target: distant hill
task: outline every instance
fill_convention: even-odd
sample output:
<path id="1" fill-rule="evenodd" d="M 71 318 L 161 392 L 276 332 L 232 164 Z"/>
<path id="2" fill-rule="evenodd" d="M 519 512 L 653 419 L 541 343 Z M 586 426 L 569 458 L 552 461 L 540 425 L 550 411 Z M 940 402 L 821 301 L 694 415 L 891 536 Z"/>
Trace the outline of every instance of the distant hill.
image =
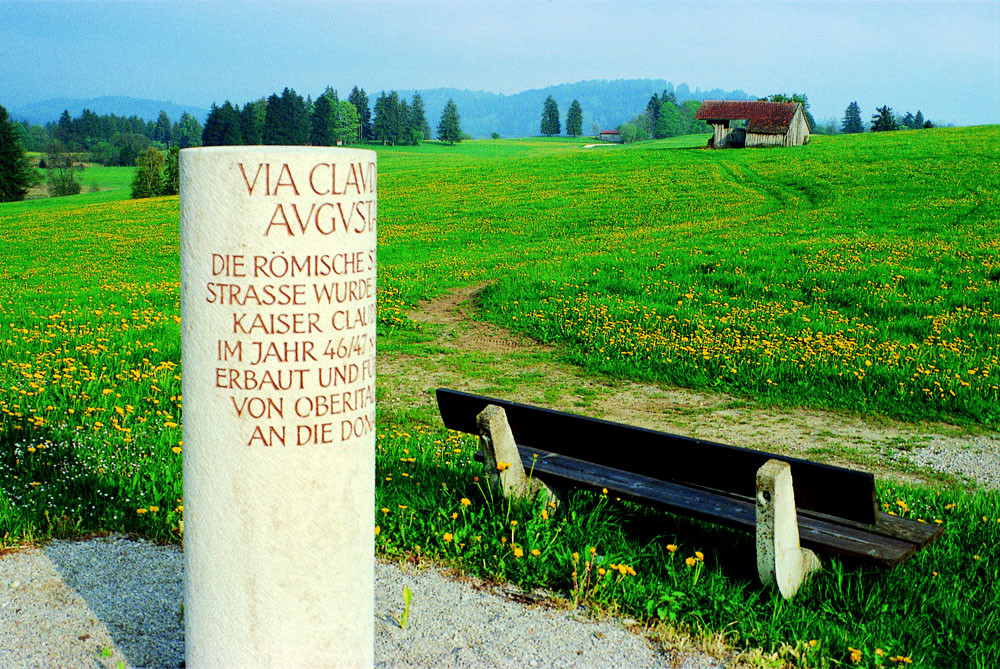
<path id="1" fill-rule="evenodd" d="M 541 114 L 545 99 L 551 94 L 559 107 L 561 130 L 565 132 L 566 113 L 573 99 L 579 100 L 583 111 L 583 131 L 586 136 L 592 134 L 592 127 L 595 123 L 603 129 L 614 128 L 643 112 L 649 99 L 654 93 L 673 92 L 680 103 L 689 99 L 757 99 L 741 90 L 729 91 L 718 89 L 692 91 L 687 84 L 674 85 L 662 79 L 631 79 L 627 80 L 591 80 L 524 91 L 513 95 L 445 88 L 418 91 L 424 100 L 428 123 L 434 132 L 448 98 L 453 98 L 459 111 L 463 131 L 475 137 L 489 137 L 494 131 L 505 137 L 539 136 Z M 368 90 L 372 106 L 379 93 L 377 90 Z M 414 90 L 397 91 L 408 100 L 413 96 Z"/>
<path id="2" fill-rule="evenodd" d="M 177 122 L 185 111 L 204 123 L 209 110 L 191 105 L 182 105 L 167 101 L 140 99 L 122 96 L 104 96 L 90 99 L 59 98 L 10 107 L 9 112 L 15 120 L 27 120 L 32 123 L 44 124 L 57 121 L 65 109 L 74 118 L 78 117 L 85 108 L 99 115 L 112 114 L 125 117 L 136 116 L 148 120 L 156 120 L 161 110 L 165 111 L 172 121 Z"/>
<path id="3" fill-rule="evenodd" d="M 462 89 L 442 88 L 418 91 L 424 100 L 427 119 L 434 135 L 443 109 L 448 99 L 454 99 L 459 112 L 463 131 L 474 137 L 488 137 L 495 132 L 504 137 L 522 137 L 540 135 L 540 120 L 544 100 L 551 94 L 559 107 L 561 127 L 565 133 L 565 115 L 573 99 L 579 100 L 583 111 L 583 133 L 589 136 L 595 123 L 603 129 L 614 128 L 643 112 L 649 99 L 654 93 L 673 92 L 680 103 L 689 99 L 756 99 L 741 90 L 691 90 L 687 84 L 674 85 L 664 79 L 621 79 L 617 80 L 592 80 L 528 90 L 512 95 Z M 118 96 L 105 96 L 91 99 L 58 98 L 8 108 L 13 118 L 41 124 L 57 121 L 63 111 L 68 109 L 72 117 L 77 118 L 85 108 L 101 115 L 137 116 L 154 121 L 163 109 L 173 122 L 177 122 L 183 112 L 191 113 L 203 124 L 208 114 L 208 109 L 170 102 Z M 380 93 L 380 89 L 367 89 L 371 109 Z M 408 100 L 412 98 L 414 90 L 398 90 L 399 94 Z M 349 90 L 340 91 L 341 99 L 345 99 Z M 297 91 L 304 96 L 310 91 Z M 261 96 L 266 97 L 270 92 L 262 92 Z"/>

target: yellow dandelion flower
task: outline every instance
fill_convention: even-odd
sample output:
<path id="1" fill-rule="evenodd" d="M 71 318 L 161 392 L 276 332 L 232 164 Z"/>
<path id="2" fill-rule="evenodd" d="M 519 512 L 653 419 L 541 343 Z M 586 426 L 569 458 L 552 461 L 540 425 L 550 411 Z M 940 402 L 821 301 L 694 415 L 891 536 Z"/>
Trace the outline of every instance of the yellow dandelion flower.
<path id="1" fill-rule="evenodd" d="M 543 509 L 541 512 L 541 516 L 543 520 L 548 520 L 549 516 L 547 510 Z"/>
<path id="2" fill-rule="evenodd" d="M 147 513 L 148 511 L 148 509 L 144 508 L 139 508 L 136 510 L 137 514 L 141 515 Z"/>
<path id="3" fill-rule="evenodd" d="M 453 534 L 449 532 L 445 532 L 442 538 L 446 542 L 451 542 L 453 538 Z"/>
<path id="4" fill-rule="evenodd" d="M 471 505 L 471 501 L 467 498 L 461 498 L 460 502 L 462 506 L 467 507 Z"/>
<path id="5" fill-rule="evenodd" d="M 379 536 L 381 531 L 381 529 L 379 525 L 376 525 L 374 529 L 374 532 L 375 536 Z"/>
<path id="6" fill-rule="evenodd" d="M 604 576 L 606 572 L 607 571 L 603 568 L 598 568 L 598 572 L 599 576 Z"/>
<path id="7" fill-rule="evenodd" d="M 692 567 L 696 564 L 697 560 L 696 559 L 692 557 L 687 557 L 689 558 L 686 558 L 685 562 L 687 566 Z"/>
<path id="8" fill-rule="evenodd" d="M 674 553 L 678 548 L 678 546 L 674 544 L 669 544 L 666 546 L 666 550 L 671 553 Z"/>
<path id="9" fill-rule="evenodd" d="M 171 448 L 171 449 L 174 454 L 179 454 L 182 452 L 182 448 L 178 446 L 175 446 Z"/>
<path id="10" fill-rule="evenodd" d="M 453 520 L 457 519 L 458 515 L 458 513 L 457 512 L 453 512 L 451 515 L 451 519 Z"/>
<path id="11" fill-rule="evenodd" d="M 536 548 L 537 549 L 532 549 L 531 554 L 531 555 L 536 557 L 540 556 L 541 552 L 540 550 Z"/>
<path id="12" fill-rule="evenodd" d="M 699 551 L 695 551 L 695 556 L 698 561 L 703 561 L 704 559 L 704 554 Z"/>
<path id="13" fill-rule="evenodd" d="M 515 546 L 514 549 L 514 554 L 515 558 L 521 558 L 523 555 L 523 549 L 519 547 Z"/>
<path id="14" fill-rule="evenodd" d="M 861 650 L 848 647 L 848 649 L 850 654 L 850 658 L 853 663 L 859 663 L 862 658 L 862 652 Z"/>
<path id="15" fill-rule="evenodd" d="M 151 513 L 155 513 L 159 511 L 159 507 L 157 506 L 151 506 L 150 505 L 149 510 Z"/>

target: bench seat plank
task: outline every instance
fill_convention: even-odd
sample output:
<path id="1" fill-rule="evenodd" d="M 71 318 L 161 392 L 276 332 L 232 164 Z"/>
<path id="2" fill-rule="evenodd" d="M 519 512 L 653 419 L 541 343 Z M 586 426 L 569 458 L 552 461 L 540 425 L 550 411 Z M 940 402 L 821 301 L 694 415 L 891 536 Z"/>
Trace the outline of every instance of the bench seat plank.
<path id="1" fill-rule="evenodd" d="M 658 506 L 668 511 L 738 529 L 753 531 L 756 523 L 756 507 L 753 499 L 697 489 L 579 460 L 551 452 L 519 446 L 522 463 L 526 471 L 555 483 L 567 483 L 597 491 L 607 488 L 609 495 Z M 798 514 L 801 546 L 874 562 L 887 566 L 893 566 L 909 558 L 918 548 L 918 544 L 857 527 L 842 525 L 805 514 Z"/>
<path id="2" fill-rule="evenodd" d="M 889 566 L 897 565 L 943 534 L 941 526 L 885 514 L 877 509 L 873 474 L 620 424 L 439 388 L 436 394 L 442 419 L 448 429 L 477 434 L 476 416 L 491 403 L 504 409 L 526 473 L 544 475 L 544 480 L 597 490 L 605 488 L 616 497 L 655 505 L 678 514 L 753 532 L 756 526 L 755 475 L 758 468 L 772 458 L 790 463 L 795 490 L 797 519 L 801 546 Z"/>

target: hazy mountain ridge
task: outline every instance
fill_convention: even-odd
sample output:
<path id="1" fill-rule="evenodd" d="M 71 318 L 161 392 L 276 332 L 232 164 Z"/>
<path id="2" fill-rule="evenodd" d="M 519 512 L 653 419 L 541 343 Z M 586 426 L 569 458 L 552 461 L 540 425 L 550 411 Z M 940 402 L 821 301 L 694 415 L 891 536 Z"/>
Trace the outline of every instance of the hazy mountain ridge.
<path id="1" fill-rule="evenodd" d="M 103 96 L 85 99 L 75 98 L 57 98 L 19 105 L 11 105 L 8 109 L 12 117 L 17 120 L 27 120 L 32 123 L 44 124 L 57 121 L 64 110 L 68 110 L 72 118 L 80 116 L 83 110 L 87 109 L 99 115 L 112 114 L 126 117 L 137 116 L 146 120 L 155 121 L 161 110 L 166 112 L 172 122 L 177 122 L 183 113 L 187 112 L 203 123 L 210 110 L 198 106 L 179 104 L 169 101 L 133 98 L 126 96 Z"/>
<path id="2" fill-rule="evenodd" d="M 644 111 L 649 98 L 655 93 L 674 92 L 679 102 L 689 99 L 754 99 L 742 90 L 728 91 L 716 88 L 708 90 L 692 89 L 686 84 L 675 85 L 663 79 L 619 79 L 615 80 L 591 80 L 532 89 L 509 95 L 464 89 L 446 88 L 396 91 L 404 98 L 411 99 L 414 92 L 419 92 L 424 101 L 428 122 L 434 135 L 443 109 L 449 99 L 454 99 L 461 117 L 461 130 L 474 137 L 488 137 L 495 132 L 504 137 L 536 136 L 540 134 L 540 120 L 544 101 L 551 94 L 559 107 L 561 126 L 565 133 L 565 115 L 573 99 L 579 100 L 583 111 L 583 133 L 592 134 L 594 123 L 603 128 L 614 128 Z M 183 112 L 190 113 L 204 124 L 209 109 L 191 105 L 122 96 L 103 96 L 89 99 L 57 98 L 34 103 L 10 106 L 12 118 L 43 124 L 56 121 L 65 109 L 77 118 L 85 108 L 101 115 L 137 116 L 154 122 L 162 109 L 176 123 Z M 366 89 L 372 110 L 381 89 Z M 350 90 L 337 91 L 345 100 Z M 241 106 L 248 100 L 232 100 Z M 271 92 L 262 92 L 259 97 L 266 97 Z M 296 91 L 301 95 L 317 92 Z"/>

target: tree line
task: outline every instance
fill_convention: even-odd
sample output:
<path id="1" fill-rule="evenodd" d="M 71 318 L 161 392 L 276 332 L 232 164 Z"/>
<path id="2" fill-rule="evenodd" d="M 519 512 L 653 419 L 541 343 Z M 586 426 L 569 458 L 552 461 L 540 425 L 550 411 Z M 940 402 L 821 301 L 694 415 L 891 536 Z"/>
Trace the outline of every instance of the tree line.
<path id="1" fill-rule="evenodd" d="M 185 112 L 177 122 L 172 122 L 166 113 L 161 111 L 156 121 L 147 121 L 137 116 L 124 117 L 111 114 L 99 115 L 85 108 L 78 117 L 73 118 L 66 109 L 57 121 L 43 125 L 20 122 L 22 141 L 25 150 L 53 155 L 77 154 L 78 159 L 112 166 L 133 166 L 140 152 L 152 146 L 165 149 L 172 145 L 181 148 L 201 145 L 202 124 L 193 116 Z"/>
<path id="2" fill-rule="evenodd" d="M 308 97 L 304 98 L 287 86 L 281 94 L 247 103 L 241 108 L 227 100 L 220 106 L 214 103 L 206 120 L 200 141 L 203 146 L 228 145 L 300 145 L 329 146 L 370 142 L 386 145 L 414 145 L 432 137 L 424 103 L 419 93 L 415 93 L 409 102 L 395 91 L 381 92 L 371 108 L 368 93 L 355 86 L 345 100 L 340 100 L 337 91 L 329 87 L 315 101 Z M 460 141 L 462 137 L 457 110 L 450 100 L 442 115 L 442 124 L 438 129 L 438 138 L 450 143 Z"/>
<path id="3" fill-rule="evenodd" d="M 649 100 L 644 111 L 627 122 L 619 125 L 617 129 L 622 143 L 628 143 L 652 138 L 657 139 L 697 133 L 710 132 L 708 125 L 694 117 L 701 103 L 697 100 L 689 100 L 679 103 L 673 91 L 664 90 L 662 94 L 654 93 Z M 594 127 L 595 135 L 601 129 Z"/>
<path id="4" fill-rule="evenodd" d="M 920 109 L 914 114 L 907 112 L 901 116 L 896 115 L 888 105 L 882 105 L 872 116 L 869 128 L 871 132 L 895 131 L 905 129 L 915 130 L 922 129 L 929 129 L 936 126 L 933 122 L 925 118 Z M 841 122 L 841 133 L 860 133 L 865 131 L 860 107 L 856 101 L 852 101 L 846 109 Z"/>

